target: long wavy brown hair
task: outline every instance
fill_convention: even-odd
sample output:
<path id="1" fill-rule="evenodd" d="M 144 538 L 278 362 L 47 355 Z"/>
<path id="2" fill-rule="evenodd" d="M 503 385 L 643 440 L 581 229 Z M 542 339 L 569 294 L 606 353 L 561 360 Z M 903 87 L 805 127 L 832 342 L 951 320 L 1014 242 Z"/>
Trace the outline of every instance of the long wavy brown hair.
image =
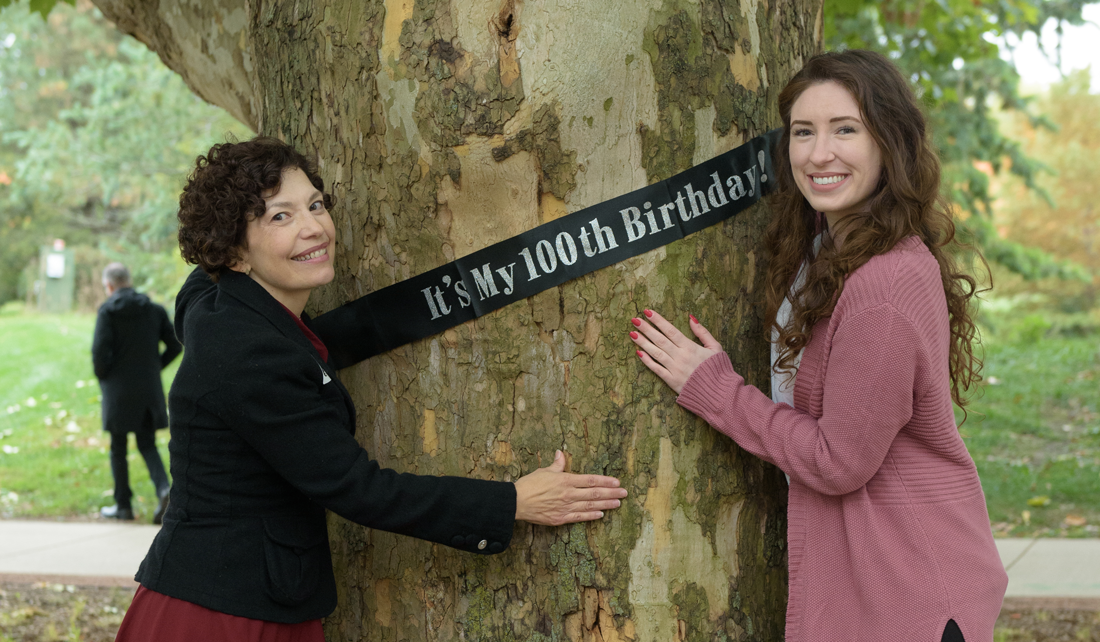
<path id="1" fill-rule="evenodd" d="M 848 276 L 874 256 L 889 252 L 898 242 L 910 236 L 919 236 L 939 264 L 950 320 L 950 371 L 952 399 L 961 407 L 966 405 L 965 393 L 980 379 L 981 360 L 973 348 L 978 335 L 970 304 L 978 292 L 978 281 L 957 266 L 958 247 L 950 206 L 940 192 L 941 171 L 939 159 L 931 143 L 924 117 L 911 88 L 896 67 L 880 54 L 859 49 L 820 54 L 810 59 L 781 92 L 778 103 L 785 131 L 775 153 L 779 186 L 772 203 L 775 214 L 765 237 L 770 256 L 766 291 L 767 317 L 777 336 L 778 357 L 772 368 L 777 372 L 794 372 L 794 357 L 809 343 L 815 324 L 831 315 Z M 834 82 L 847 89 L 859 105 L 863 122 L 879 147 L 884 162 L 879 183 L 865 211 L 842 219 L 846 234 L 840 249 L 825 234 L 819 254 L 813 255 L 814 239 L 827 222 L 814 210 L 795 184 L 789 155 L 791 113 L 794 103 L 807 88 L 825 82 Z M 808 265 L 804 283 L 790 298 L 792 309 L 789 324 L 779 327 L 776 314 L 804 261 Z M 988 270 L 983 258 L 975 252 L 977 259 Z"/>

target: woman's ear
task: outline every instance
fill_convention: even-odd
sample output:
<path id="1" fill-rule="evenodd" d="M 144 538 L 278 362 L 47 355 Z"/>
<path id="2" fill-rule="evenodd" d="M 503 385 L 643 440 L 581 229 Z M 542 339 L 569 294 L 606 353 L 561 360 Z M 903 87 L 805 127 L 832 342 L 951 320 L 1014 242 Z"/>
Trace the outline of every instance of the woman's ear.
<path id="1" fill-rule="evenodd" d="M 251 270 L 251 266 L 248 262 L 246 257 L 243 257 L 227 267 L 231 270 L 241 273 L 247 276 L 250 275 Z"/>

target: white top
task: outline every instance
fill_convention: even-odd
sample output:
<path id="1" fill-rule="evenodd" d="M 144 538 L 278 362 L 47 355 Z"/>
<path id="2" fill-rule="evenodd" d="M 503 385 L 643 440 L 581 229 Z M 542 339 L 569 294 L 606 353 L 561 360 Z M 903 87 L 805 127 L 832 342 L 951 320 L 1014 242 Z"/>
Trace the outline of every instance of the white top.
<path id="1" fill-rule="evenodd" d="M 793 365 L 795 371 L 771 372 L 771 399 L 777 403 L 785 403 L 793 407 L 793 395 L 796 373 L 802 355 L 801 351 L 794 356 Z M 788 297 L 785 296 L 777 313 L 777 323 L 778 327 L 784 327 L 789 323 L 792 307 Z M 800 267 L 789 293 L 797 291 L 803 286 L 805 279 L 806 264 L 804 262 Z M 771 337 L 770 351 L 771 363 L 773 369 L 779 355 L 779 351 L 776 344 L 778 333 L 773 330 Z M 820 249 L 823 237 L 819 234 L 814 240 L 813 254 L 816 256 Z"/>

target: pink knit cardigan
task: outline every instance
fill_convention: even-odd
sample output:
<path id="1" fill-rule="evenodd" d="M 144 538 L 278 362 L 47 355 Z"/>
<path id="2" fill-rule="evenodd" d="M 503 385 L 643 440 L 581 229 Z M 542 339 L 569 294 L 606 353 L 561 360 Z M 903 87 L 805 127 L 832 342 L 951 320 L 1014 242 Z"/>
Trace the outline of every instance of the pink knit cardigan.
<path id="1" fill-rule="evenodd" d="M 790 476 L 788 516 L 789 588 L 785 639 L 796 642 L 858 640 L 939 642 L 947 620 L 954 619 L 968 642 L 990 642 L 1008 580 L 995 546 L 977 471 L 955 427 L 950 394 L 948 313 L 937 262 L 919 239 L 910 236 L 886 254 L 874 257 L 849 277 L 832 315 L 818 323 L 801 359 L 794 390 L 794 407 L 775 403 L 733 371 L 728 355 L 718 353 L 699 366 L 682 389 L 677 402 L 752 453 L 774 464 Z"/>

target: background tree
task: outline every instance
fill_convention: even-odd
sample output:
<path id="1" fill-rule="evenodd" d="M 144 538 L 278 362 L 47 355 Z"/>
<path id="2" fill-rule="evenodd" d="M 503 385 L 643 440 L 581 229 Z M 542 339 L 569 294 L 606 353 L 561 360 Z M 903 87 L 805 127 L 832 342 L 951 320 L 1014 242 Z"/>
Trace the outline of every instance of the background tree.
<path id="1" fill-rule="evenodd" d="M 1095 0 L 1003 0 L 998 2 L 902 0 L 826 0 L 824 16 L 824 41 L 826 49 L 865 48 L 885 53 L 907 73 L 920 91 L 944 165 L 945 188 L 952 200 L 973 217 L 964 219 L 963 230 L 981 246 L 987 256 L 1027 278 L 1053 277 L 1087 279 L 1079 267 L 1023 243 L 1007 239 L 993 231 L 990 177 L 1004 170 L 1053 207 L 1053 201 L 1036 177 L 1050 168 L 1025 151 L 1017 139 L 1003 134 L 996 116 L 999 111 L 1012 111 L 1031 128 L 1053 130 L 1057 121 L 1019 92 L 1019 77 L 1011 60 L 1001 56 L 1003 50 L 1010 50 L 1006 36 L 1020 37 L 1029 32 L 1038 37 L 1045 25 L 1053 21 L 1059 33 L 1065 25 L 1083 25 L 1082 8 Z M 1048 53 L 1060 63 L 1060 49 Z"/>
<path id="2" fill-rule="evenodd" d="M 536 6 L 505 2 L 319 0 L 295 3 L 198 2 L 184 10 L 127 0 L 100 0 L 96 5 L 125 32 L 147 44 L 197 92 L 263 133 L 282 137 L 319 158 L 322 175 L 337 196 L 338 278 L 312 302 L 322 310 L 431 268 L 557 217 L 669 176 L 775 126 L 774 94 L 813 51 L 821 7 L 815 2 L 605 2 Z M 572 469 L 620 475 L 633 494 L 625 507 L 597 524 L 555 529 L 519 525 L 511 550 L 489 559 L 357 527 L 333 516 L 330 523 L 340 583 L 340 609 L 325 625 L 333 639 L 693 639 L 776 639 L 781 636 L 785 595 L 785 492 L 781 476 L 672 404 L 671 395 L 641 373 L 625 334 L 628 320 L 650 304 L 685 322 L 689 309 L 715 329 L 749 378 L 765 384 L 768 369 L 758 297 L 763 266 L 758 247 L 767 212 L 760 206 L 721 226 L 551 290 L 429 339 L 395 350 L 341 373 L 359 407 L 359 438 L 380 461 L 402 470 L 513 479 L 562 447 L 573 456 Z"/>
<path id="3" fill-rule="evenodd" d="M 177 291 L 182 264 L 176 251 L 174 214 L 181 183 L 197 155 L 229 132 L 247 136 L 248 129 L 197 97 L 143 45 L 119 33 L 88 1 L 50 13 L 47 21 L 21 4 L 0 13 L 0 170 L 7 180 L 0 179 L 0 303 L 17 295 L 19 277 L 41 246 L 56 236 L 83 250 L 79 255 L 100 265 L 84 266 L 90 274 L 112 257 L 130 263 L 141 285 L 165 301 Z M 95 295 L 100 293 L 97 274 L 92 280 Z"/>
<path id="4" fill-rule="evenodd" d="M 1094 116 L 1100 112 L 1100 96 L 1091 89 L 1087 71 L 1078 71 L 1052 86 L 1047 94 L 1037 99 L 1037 107 L 1060 126 L 1055 130 L 1034 126 L 1015 113 L 1002 114 L 1004 129 L 1014 131 L 1024 152 L 1051 169 L 1037 180 L 1051 198 L 1046 200 L 1016 177 L 999 177 L 993 181 L 994 205 L 993 232 L 1011 242 L 1069 260 L 1091 274 L 1091 278 L 1064 280 L 1050 277 L 1029 283 L 1008 274 L 996 274 L 998 304 L 1016 320 L 1040 314 L 1044 322 L 1039 326 L 1053 334 L 1072 335 L 1098 331 L 1100 325 L 1100 211 L 1095 198 L 1096 168 L 1100 166 L 1100 124 Z M 996 330 L 1013 324 L 991 313 L 986 322 Z"/>
<path id="5" fill-rule="evenodd" d="M 1100 123 L 1095 116 L 1100 113 L 1100 96 L 1090 86 L 1089 72 L 1081 69 L 1051 87 L 1049 93 L 1037 99 L 1037 107 L 1059 126 L 1056 130 L 1035 126 L 1015 113 L 1005 114 L 1006 128 L 1016 132 L 1025 153 L 1052 169 L 1051 175 L 1040 177 L 1042 187 L 1053 198 L 1053 205 L 1030 190 L 1019 180 L 1005 180 L 999 191 L 1003 199 L 996 204 L 996 220 L 1001 233 L 1018 242 L 1028 242 L 1100 273 L 1100 211 L 1095 198 L 1096 171 L 1100 164 Z"/>

